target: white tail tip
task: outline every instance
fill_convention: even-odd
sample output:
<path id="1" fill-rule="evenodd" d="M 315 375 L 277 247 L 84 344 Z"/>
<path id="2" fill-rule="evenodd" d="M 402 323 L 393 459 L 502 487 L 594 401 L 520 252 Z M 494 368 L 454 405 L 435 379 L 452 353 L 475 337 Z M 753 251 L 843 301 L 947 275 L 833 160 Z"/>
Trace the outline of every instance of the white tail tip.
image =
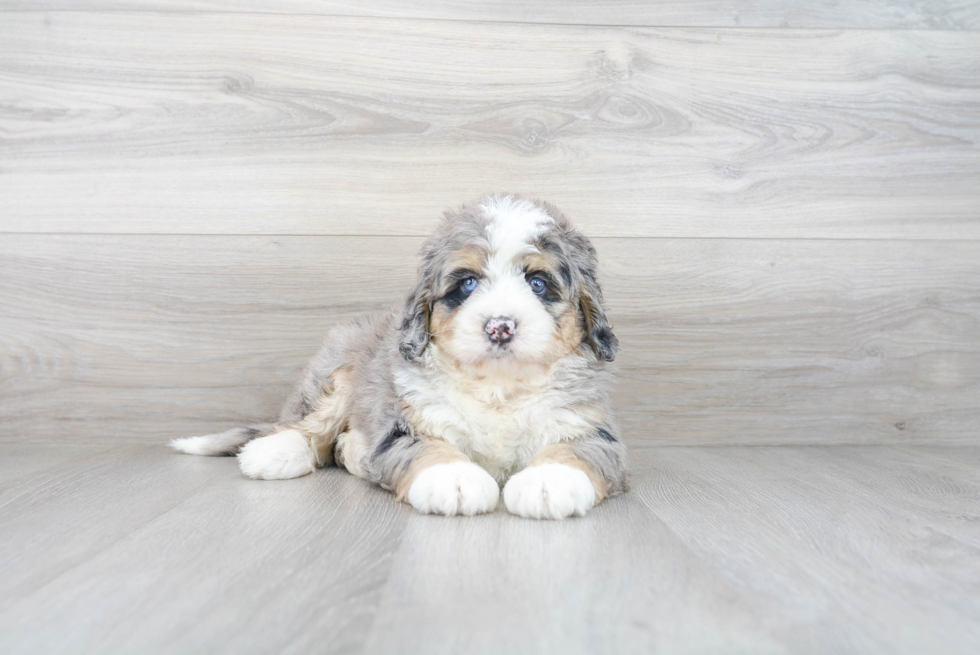
<path id="1" fill-rule="evenodd" d="M 208 436 L 199 436 L 195 437 L 191 437 L 174 439 L 169 442 L 170 447 L 179 452 L 194 455 L 202 455 L 207 456 L 223 454 L 223 451 L 217 451 L 213 442 Z"/>

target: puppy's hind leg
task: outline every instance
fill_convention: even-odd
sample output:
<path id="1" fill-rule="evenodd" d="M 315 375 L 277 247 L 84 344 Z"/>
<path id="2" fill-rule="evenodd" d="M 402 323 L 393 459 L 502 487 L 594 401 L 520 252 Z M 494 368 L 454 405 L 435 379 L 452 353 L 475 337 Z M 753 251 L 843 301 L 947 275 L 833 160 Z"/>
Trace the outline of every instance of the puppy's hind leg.
<path id="1" fill-rule="evenodd" d="M 236 455 L 247 442 L 271 433 L 274 426 L 270 424 L 257 426 L 233 428 L 224 432 L 208 435 L 173 439 L 169 445 L 179 452 L 196 455 L 213 456 Z"/>
<path id="2" fill-rule="evenodd" d="M 315 403 L 313 409 L 298 421 L 284 426 L 276 433 L 247 443 L 238 455 L 241 470 L 246 476 L 257 479 L 288 479 L 302 476 L 310 473 L 317 468 L 333 464 L 334 449 L 338 436 L 346 430 L 351 387 L 351 370 L 345 367 L 334 371 L 322 388 L 322 393 Z"/>

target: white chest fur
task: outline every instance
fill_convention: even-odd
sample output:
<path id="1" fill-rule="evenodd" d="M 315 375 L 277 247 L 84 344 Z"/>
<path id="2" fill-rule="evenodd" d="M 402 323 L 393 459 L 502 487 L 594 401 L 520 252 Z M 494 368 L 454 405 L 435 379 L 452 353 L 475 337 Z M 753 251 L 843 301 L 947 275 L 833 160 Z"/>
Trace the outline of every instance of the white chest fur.
<path id="1" fill-rule="evenodd" d="M 591 387 L 581 378 L 589 372 L 578 366 L 567 367 L 523 379 L 473 379 L 429 367 L 404 372 L 396 377 L 399 394 L 412 408 L 416 428 L 433 437 L 440 438 L 454 445 L 502 483 L 511 475 L 524 467 L 537 451 L 548 444 L 574 439 L 589 433 L 604 419 L 604 408 L 597 398 L 583 398 L 582 387 Z"/>

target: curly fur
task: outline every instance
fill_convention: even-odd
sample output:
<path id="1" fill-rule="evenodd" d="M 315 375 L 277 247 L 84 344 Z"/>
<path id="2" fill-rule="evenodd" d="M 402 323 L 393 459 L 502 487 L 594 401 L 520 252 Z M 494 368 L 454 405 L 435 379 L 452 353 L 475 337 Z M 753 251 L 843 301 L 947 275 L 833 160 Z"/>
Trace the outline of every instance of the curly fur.
<path id="1" fill-rule="evenodd" d="M 629 488 L 626 454 L 611 412 L 609 390 L 615 378 L 609 367 L 620 346 L 606 315 L 596 271 L 596 253 L 590 242 L 552 205 L 511 196 L 491 196 L 446 213 L 440 226 L 422 248 L 418 279 L 402 306 L 333 328 L 287 402 L 275 427 L 237 428 L 221 434 L 174 440 L 174 449 L 194 454 L 239 454 L 243 472 L 254 478 L 294 477 L 332 463 L 385 488 L 423 512 L 466 515 L 495 509 L 501 484 L 508 510 L 532 518 L 557 518 L 583 514 L 593 504 Z M 516 326 L 509 341 L 489 339 L 490 318 Z"/>

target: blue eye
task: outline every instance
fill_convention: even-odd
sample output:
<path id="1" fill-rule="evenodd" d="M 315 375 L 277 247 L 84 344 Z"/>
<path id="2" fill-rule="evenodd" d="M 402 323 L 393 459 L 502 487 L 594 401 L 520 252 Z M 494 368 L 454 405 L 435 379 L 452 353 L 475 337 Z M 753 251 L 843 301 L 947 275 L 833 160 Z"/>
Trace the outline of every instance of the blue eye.
<path id="1" fill-rule="evenodd" d="M 469 277 L 462 281 L 461 286 L 462 291 L 468 294 L 473 292 L 477 287 L 479 283 L 478 279 L 474 277 Z"/>
<path id="2" fill-rule="evenodd" d="M 533 293 L 537 295 L 543 295 L 547 288 L 547 284 L 543 279 L 539 278 L 533 278 L 529 280 L 529 284 Z"/>

